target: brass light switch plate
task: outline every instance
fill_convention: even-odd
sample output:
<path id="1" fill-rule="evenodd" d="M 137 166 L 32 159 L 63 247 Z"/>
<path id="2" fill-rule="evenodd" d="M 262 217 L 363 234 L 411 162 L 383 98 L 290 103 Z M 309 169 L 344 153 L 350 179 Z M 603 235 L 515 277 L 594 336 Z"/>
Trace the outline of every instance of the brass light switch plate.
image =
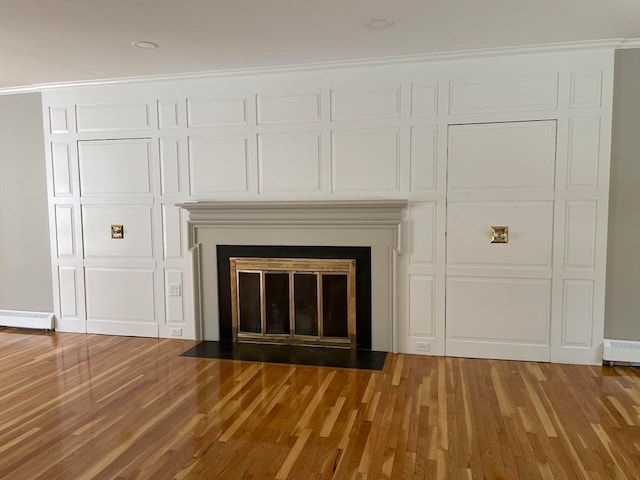
<path id="1" fill-rule="evenodd" d="M 491 226 L 490 229 L 491 237 L 490 242 L 493 243 L 504 243 L 504 244 L 508 243 L 509 231 L 509 226 Z"/>
<path id="2" fill-rule="evenodd" d="M 114 239 L 123 239 L 124 237 L 124 229 L 123 225 L 111 225 L 111 238 Z"/>

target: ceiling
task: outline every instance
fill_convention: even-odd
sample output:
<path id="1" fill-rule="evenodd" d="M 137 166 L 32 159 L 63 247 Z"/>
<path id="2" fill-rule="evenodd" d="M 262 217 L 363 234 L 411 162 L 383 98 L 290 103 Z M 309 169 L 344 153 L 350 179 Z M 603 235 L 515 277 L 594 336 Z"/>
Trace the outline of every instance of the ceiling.
<path id="1" fill-rule="evenodd" d="M 0 0 L 0 89 L 62 82 L 288 65 L 493 48 L 608 39 L 640 39 L 640 0 L 207 0 Z M 366 22 L 377 17 L 394 22 L 390 28 L 369 30 L 363 26 Z M 140 40 L 158 43 L 158 50 L 135 49 L 130 43 Z"/>

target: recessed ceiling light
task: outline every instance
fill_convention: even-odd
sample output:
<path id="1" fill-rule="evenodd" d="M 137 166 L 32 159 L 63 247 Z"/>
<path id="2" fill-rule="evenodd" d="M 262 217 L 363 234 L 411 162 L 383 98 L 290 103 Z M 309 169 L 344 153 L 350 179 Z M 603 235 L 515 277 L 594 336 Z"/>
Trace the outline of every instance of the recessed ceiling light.
<path id="1" fill-rule="evenodd" d="M 388 28 L 394 25 L 394 22 L 386 19 L 380 18 L 376 18 L 368 21 L 363 26 L 368 29 L 373 30 Z"/>
<path id="2" fill-rule="evenodd" d="M 131 45 L 137 48 L 144 49 L 154 49 L 158 48 L 158 44 L 152 42 L 146 41 L 135 41 L 131 43 Z"/>

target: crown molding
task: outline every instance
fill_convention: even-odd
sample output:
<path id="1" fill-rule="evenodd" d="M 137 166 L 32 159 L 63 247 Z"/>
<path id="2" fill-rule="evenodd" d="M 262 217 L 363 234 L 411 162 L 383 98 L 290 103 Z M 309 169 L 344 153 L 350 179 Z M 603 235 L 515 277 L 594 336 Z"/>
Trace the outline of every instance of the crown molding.
<path id="1" fill-rule="evenodd" d="M 627 49 L 640 48 L 640 38 L 635 38 L 633 39 L 626 39 L 622 41 L 620 46 L 616 47 L 619 49 Z"/>
<path id="2" fill-rule="evenodd" d="M 168 81 L 225 77 L 280 73 L 303 72 L 324 69 L 351 68 L 367 66 L 379 66 L 401 64 L 465 59 L 483 57 L 494 57 L 514 55 L 552 53 L 577 51 L 581 50 L 620 49 L 636 48 L 640 47 L 640 38 L 634 39 L 627 39 L 619 38 L 602 40 L 567 42 L 511 47 L 487 48 L 435 53 L 358 59 L 250 68 L 226 69 L 197 72 L 152 75 L 46 83 L 12 87 L 0 88 L 0 95 L 36 92 L 47 90 L 93 86 L 126 84 L 156 81 Z"/>

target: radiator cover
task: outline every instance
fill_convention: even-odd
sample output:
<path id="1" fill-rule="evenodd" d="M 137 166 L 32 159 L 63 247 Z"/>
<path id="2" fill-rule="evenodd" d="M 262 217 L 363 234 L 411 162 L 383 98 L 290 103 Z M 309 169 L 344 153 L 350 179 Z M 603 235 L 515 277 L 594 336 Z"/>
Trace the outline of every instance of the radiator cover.
<path id="1" fill-rule="evenodd" d="M 604 340 L 603 360 L 611 362 L 627 362 L 636 364 L 640 364 L 640 341 L 605 339 Z"/>

